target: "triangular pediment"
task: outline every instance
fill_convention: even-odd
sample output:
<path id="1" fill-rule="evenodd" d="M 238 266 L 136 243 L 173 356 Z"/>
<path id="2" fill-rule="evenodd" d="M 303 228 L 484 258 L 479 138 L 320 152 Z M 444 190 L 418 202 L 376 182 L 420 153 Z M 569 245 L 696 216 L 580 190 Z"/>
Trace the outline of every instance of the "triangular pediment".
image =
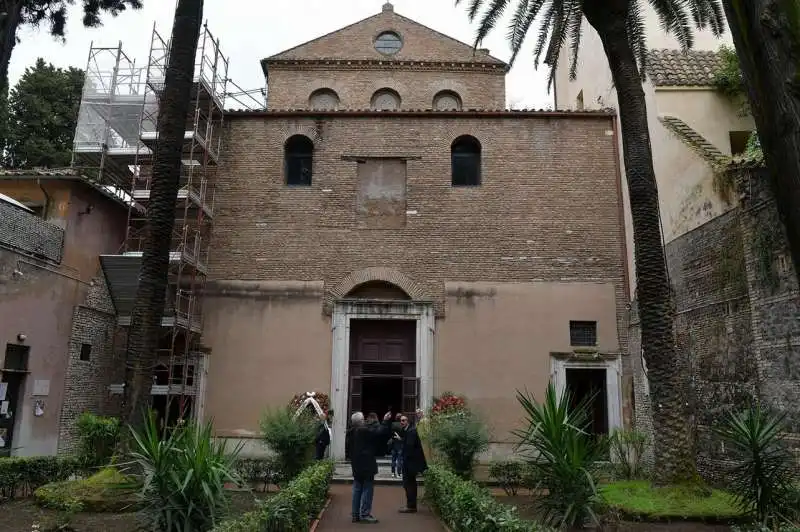
<path id="1" fill-rule="evenodd" d="M 383 11 L 346 27 L 266 58 L 264 62 L 291 60 L 311 61 L 318 60 L 381 60 L 392 61 L 465 62 L 488 63 L 504 65 L 503 61 L 489 55 L 486 51 L 476 50 L 470 45 L 438 32 L 415 21 L 398 14 L 389 6 L 385 6 Z M 402 43 L 400 50 L 392 55 L 385 55 L 376 50 L 374 44 L 376 38 L 383 32 L 393 32 L 400 36 Z"/>

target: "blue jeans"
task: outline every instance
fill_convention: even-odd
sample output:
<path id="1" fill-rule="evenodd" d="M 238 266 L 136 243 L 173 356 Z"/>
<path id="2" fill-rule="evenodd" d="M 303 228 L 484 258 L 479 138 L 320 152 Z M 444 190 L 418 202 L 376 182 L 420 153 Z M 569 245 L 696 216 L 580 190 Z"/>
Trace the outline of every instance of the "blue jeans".
<path id="1" fill-rule="evenodd" d="M 371 513 L 374 490 L 374 478 L 362 479 L 358 479 L 354 478 L 352 492 L 352 516 L 355 518 L 368 517 Z"/>
<path id="2" fill-rule="evenodd" d="M 402 449 L 397 449 L 393 448 L 391 452 L 391 472 L 393 473 L 402 474 L 403 467 L 402 466 L 403 460 L 402 453 Z"/>

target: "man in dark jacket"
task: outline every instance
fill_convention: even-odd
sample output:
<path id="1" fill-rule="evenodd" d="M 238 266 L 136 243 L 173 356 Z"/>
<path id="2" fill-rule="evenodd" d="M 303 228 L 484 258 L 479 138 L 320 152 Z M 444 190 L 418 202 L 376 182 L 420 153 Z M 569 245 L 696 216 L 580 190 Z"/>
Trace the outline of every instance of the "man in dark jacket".
<path id="1" fill-rule="evenodd" d="M 374 485 L 374 477 L 379 473 L 375 453 L 378 442 L 386 442 L 390 434 L 391 412 L 385 415 L 382 423 L 367 425 L 362 412 L 356 412 L 351 417 L 352 426 L 350 459 L 353 476 L 352 509 L 352 518 L 354 522 L 377 523 L 378 521 L 371 514 Z"/>
<path id="2" fill-rule="evenodd" d="M 315 456 L 316 460 L 324 460 L 325 452 L 331 440 L 329 427 L 327 421 L 327 415 L 324 413 L 320 415 L 317 433 L 315 439 Z"/>
<path id="3" fill-rule="evenodd" d="M 427 464 L 423 449 L 422 443 L 415 427 L 410 426 L 408 417 L 404 414 L 400 420 L 402 431 L 399 437 L 402 441 L 402 457 L 403 485 L 406 495 L 406 506 L 400 509 L 401 513 L 417 513 L 417 476 L 427 470 Z"/>

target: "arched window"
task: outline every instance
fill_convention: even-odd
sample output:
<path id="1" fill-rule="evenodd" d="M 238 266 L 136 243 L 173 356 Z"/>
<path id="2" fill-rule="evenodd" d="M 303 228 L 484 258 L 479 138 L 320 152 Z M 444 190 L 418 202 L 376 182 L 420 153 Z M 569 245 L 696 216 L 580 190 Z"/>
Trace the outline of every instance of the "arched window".
<path id="1" fill-rule="evenodd" d="M 451 157 L 452 173 L 451 182 L 452 186 L 479 186 L 481 183 L 481 147 L 480 143 L 476 138 L 469 135 L 465 135 L 459 137 L 454 140 L 451 146 Z"/>
<path id="2" fill-rule="evenodd" d="M 286 184 L 292 186 L 310 186 L 312 181 L 313 152 L 314 148 L 313 142 L 306 136 L 297 134 L 290 137 L 286 142 L 284 148 L 284 157 Z"/>
<path id="3" fill-rule="evenodd" d="M 452 91 L 441 91 L 435 95 L 433 102 L 433 109 L 442 111 L 457 110 L 462 110 L 462 104 L 460 96 L 456 93 Z"/>
<path id="4" fill-rule="evenodd" d="M 371 103 L 372 109 L 379 110 L 396 110 L 400 108 L 401 100 L 399 94 L 395 91 L 391 89 L 380 89 L 374 93 Z"/>
<path id="5" fill-rule="evenodd" d="M 328 110 L 334 110 L 338 108 L 339 102 L 339 98 L 336 92 L 331 89 L 323 88 L 312 92 L 309 98 L 309 106 L 311 109 Z"/>

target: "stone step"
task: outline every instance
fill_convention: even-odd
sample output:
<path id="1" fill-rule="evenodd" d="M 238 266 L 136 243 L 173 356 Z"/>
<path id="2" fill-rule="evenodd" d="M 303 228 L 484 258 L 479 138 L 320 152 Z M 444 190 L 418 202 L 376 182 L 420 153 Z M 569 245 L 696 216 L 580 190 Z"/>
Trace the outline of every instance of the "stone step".
<path id="1" fill-rule="evenodd" d="M 391 460 L 380 458 L 377 460 L 378 466 L 378 473 L 375 478 L 375 483 L 379 485 L 400 485 L 402 481 L 401 477 L 394 478 L 391 474 Z M 335 469 L 332 481 L 336 483 L 352 483 L 353 479 L 351 466 L 349 462 L 336 462 Z M 422 481 L 419 477 L 417 483 L 421 485 Z"/>

